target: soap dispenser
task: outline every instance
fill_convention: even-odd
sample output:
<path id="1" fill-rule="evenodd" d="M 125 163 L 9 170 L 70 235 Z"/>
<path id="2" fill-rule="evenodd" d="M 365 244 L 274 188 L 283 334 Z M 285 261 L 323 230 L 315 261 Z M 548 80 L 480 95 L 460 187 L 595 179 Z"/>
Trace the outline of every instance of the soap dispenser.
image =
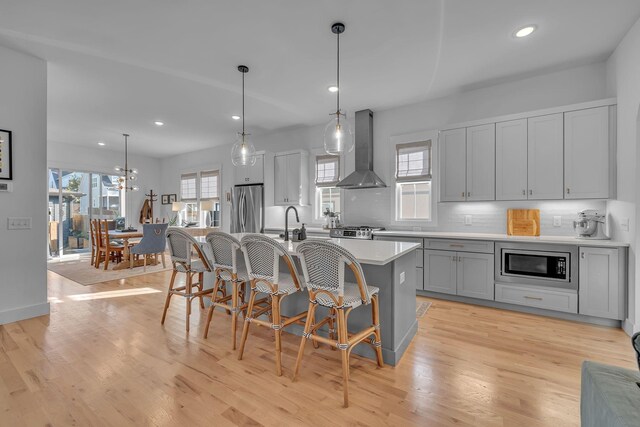
<path id="1" fill-rule="evenodd" d="M 300 241 L 308 239 L 307 238 L 307 237 L 305 225 L 306 224 L 302 223 L 302 226 L 299 232 L 299 239 Z"/>

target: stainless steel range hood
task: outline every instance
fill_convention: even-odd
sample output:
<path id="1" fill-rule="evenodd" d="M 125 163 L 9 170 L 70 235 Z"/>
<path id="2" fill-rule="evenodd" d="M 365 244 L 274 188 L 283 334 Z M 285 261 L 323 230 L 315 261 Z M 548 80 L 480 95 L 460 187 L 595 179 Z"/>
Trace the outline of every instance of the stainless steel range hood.
<path id="1" fill-rule="evenodd" d="M 378 188 L 386 187 L 386 185 L 377 175 L 373 170 L 373 112 L 367 109 L 355 112 L 355 171 L 337 184 L 337 187 L 348 189 L 355 189 Z"/>

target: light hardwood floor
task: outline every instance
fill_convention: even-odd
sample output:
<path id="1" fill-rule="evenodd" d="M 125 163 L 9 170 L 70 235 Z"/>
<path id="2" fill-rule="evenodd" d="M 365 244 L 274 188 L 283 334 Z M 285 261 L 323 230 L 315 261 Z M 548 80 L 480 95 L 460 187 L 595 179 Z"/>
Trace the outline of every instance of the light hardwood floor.
<path id="1" fill-rule="evenodd" d="M 618 330 L 493 309 L 436 300 L 419 324 L 419 332 L 398 367 L 378 369 L 373 361 L 352 357 L 349 409 L 342 409 L 340 352 L 308 346 L 298 382 L 292 383 L 290 379 L 300 338 L 286 333 L 283 338 L 283 377 L 274 376 L 272 333 L 265 328 L 252 328 L 243 362 L 230 349 L 230 318 L 217 310 L 207 340 L 201 338 L 207 313 L 194 306 L 191 334 L 185 335 L 183 298 L 174 298 L 164 327 L 159 324 L 169 275 L 167 271 L 84 287 L 53 273 L 48 273 L 52 315 L 0 326 L 0 426 L 127 425 L 338 425 L 579 426 L 580 364 L 585 358 L 629 368 L 635 368 L 628 336 Z"/>

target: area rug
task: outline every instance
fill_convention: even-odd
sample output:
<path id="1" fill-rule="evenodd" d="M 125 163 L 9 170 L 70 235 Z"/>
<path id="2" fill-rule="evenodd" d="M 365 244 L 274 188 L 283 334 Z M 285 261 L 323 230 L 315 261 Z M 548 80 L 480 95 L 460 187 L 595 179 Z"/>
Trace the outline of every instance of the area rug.
<path id="1" fill-rule="evenodd" d="M 425 315 L 432 304 L 431 302 L 424 302 L 420 303 L 416 310 L 416 318 L 421 318 Z"/>
<path id="2" fill-rule="evenodd" d="M 171 269 L 171 264 L 167 255 L 165 255 L 167 262 L 167 268 L 163 268 L 161 261 L 156 266 L 147 266 L 146 271 L 143 271 L 143 267 L 136 267 L 132 269 L 114 270 L 111 268 L 117 264 L 110 264 L 109 269 L 105 271 L 102 263 L 100 269 L 96 269 L 90 262 L 90 254 L 81 254 L 81 255 L 65 257 L 48 261 L 47 266 L 48 270 L 56 273 L 82 285 L 86 286 L 107 281 L 123 279 L 141 275 L 159 272 Z"/>

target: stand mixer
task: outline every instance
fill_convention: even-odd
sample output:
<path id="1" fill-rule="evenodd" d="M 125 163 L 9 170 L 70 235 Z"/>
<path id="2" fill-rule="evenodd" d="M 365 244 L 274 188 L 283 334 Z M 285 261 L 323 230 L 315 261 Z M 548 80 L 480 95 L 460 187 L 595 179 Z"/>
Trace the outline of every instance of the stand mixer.
<path id="1" fill-rule="evenodd" d="M 603 240 L 609 239 L 604 230 L 605 224 L 605 215 L 596 210 L 588 209 L 578 212 L 578 218 L 573 221 L 573 226 L 577 234 L 578 238 L 588 239 Z"/>

